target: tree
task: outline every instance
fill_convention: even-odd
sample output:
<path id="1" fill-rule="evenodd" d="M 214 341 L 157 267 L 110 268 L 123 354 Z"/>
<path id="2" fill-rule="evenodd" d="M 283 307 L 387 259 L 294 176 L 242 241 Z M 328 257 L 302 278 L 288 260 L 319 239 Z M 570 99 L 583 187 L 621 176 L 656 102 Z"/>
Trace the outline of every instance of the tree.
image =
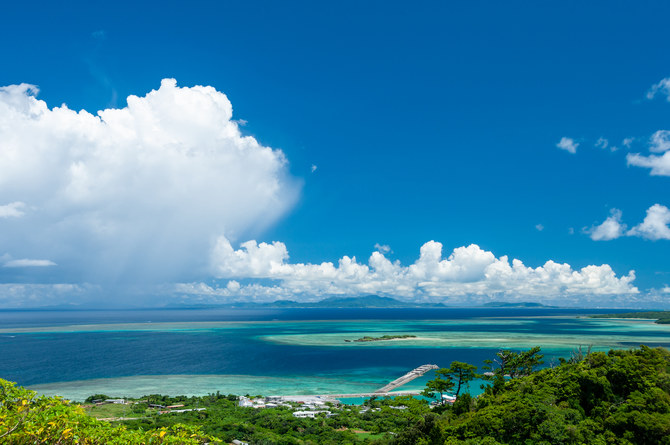
<path id="1" fill-rule="evenodd" d="M 541 349 L 538 345 L 529 350 L 518 353 L 515 360 L 514 377 L 525 376 L 529 375 L 539 366 L 544 363 L 543 359 L 544 355 L 539 353 Z"/>
<path id="2" fill-rule="evenodd" d="M 478 367 L 467 363 L 457 361 L 453 361 L 448 369 L 447 367 L 448 376 L 453 380 L 456 381 L 456 390 L 455 395 L 457 399 L 461 389 L 463 385 L 465 385 L 477 377 L 476 371 Z"/>
<path id="3" fill-rule="evenodd" d="M 496 353 L 496 358 L 492 361 L 487 359 L 485 362 L 488 366 L 483 367 L 486 369 L 492 369 L 492 364 L 495 363 L 499 366 L 493 371 L 495 376 L 507 376 L 512 379 L 529 375 L 540 365 L 544 363 L 543 359 L 544 355 L 539 353 L 541 349 L 538 345 L 527 351 L 517 352 L 509 350 L 502 350 Z"/>
<path id="4" fill-rule="evenodd" d="M 542 360 L 539 348 L 517 353 L 503 353 L 497 356 L 498 362 L 505 361 L 507 370 L 515 377 L 502 386 L 498 392 L 488 391 L 478 397 L 476 403 L 466 404 L 467 392 L 461 395 L 448 414 L 436 418 L 435 425 L 429 431 L 425 427 L 426 423 L 420 419 L 398 436 L 400 443 L 465 445 L 504 444 L 592 444 L 645 445 L 649 444 L 670 445 L 670 352 L 662 348 L 654 349 L 643 346 L 635 350 L 617 350 L 587 354 L 581 361 L 564 361 L 557 367 L 532 371 Z M 490 378 L 501 376 L 503 371 L 497 368 Z M 436 441 L 432 435 L 436 430 L 440 434 Z"/>
<path id="5" fill-rule="evenodd" d="M 104 394 L 95 394 L 90 396 L 85 399 L 85 403 L 91 403 L 95 401 L 96 400 L 103 400 L 103 401 L 110 398 L 110 397 Z"/>
<path id="6" fill-rule="evenodd" d="M 455 385 L 450 374 L 450 368 L 441 368 L 435 371 L 436 377 L 426 383 L 426 389 L 420 394 L 429 398 L 437 398 L 435 394 L 439 394 L 439 403 L 444 405 L 444 394 L 453 389 Z"/>

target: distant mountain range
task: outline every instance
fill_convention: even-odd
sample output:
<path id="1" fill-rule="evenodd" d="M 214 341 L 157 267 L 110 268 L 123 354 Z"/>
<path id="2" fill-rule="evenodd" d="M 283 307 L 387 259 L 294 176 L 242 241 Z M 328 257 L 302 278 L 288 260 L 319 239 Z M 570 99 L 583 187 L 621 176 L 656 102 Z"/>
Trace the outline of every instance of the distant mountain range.
<path id="1" fill-rule="evenodd" d="M 251 303 L 243 302 L 229 303 L 221 305 L 214 305 L 196 306 L 199 307 L 219 307 L 242 308 L 443 308 L 450 307 L 440 303 L 415 303 L 398 300 L 393 298 L 374 295 L 368 295 L 359 297 L 330 297 L 317 302 L 299 302 L 291 300 L 279 300 L 268 303 Z M 529 302 L 520 302 L 516 303 L 502 302 L 491 302 L 477 307 L 492 308 L 555 308 L 555 306 L 547 306 L 539 303 Z"/>
<path id="2" fill-rule="evenodd" d="M 442 308 L 447 307 L 440 303 L 413 303 L 397 300 L 393 298 L 373 295 L 358 297 L 332 297 L 316 302 L 300 302 L 289 300 L 280 300 L 270 303 L 237 303 L 225 306 L 244 307 L 265 307 L 288 308 Z"/>
<path id="3" fill-rule="evenodd" d="M 441 303 L 416 303 L 403 301 L 388 297 L 372 295 L 357 297 L 331 297 L 315 302 L 301 302 L 290 300 L 278 300 L 266 303 L 246 302 L 238 302 L 219 304 L 170 304 L 163 307 L 167 309 L 195 309 L 218 308 L 344 308 L 437 308 L 458 307 L 460 306 L 448 306 Z M 493 308 L 556 308 L 559 306 L 549 306 L 533 302 L 502 302 L 497 301 L 470 307 Z M 117 307 L 108 307 L 65 305 L 58 305 L 24 309 L 4 309 L 17 311 L 28 310 L 70 310 L 121 309 Z"/>
<path id="4" fill-rule="evenodd" d="M 490 308 L 558 308 L 558 306 L 550 306 L 539 303 L 531 302 L 491 302 L 481 305 L 481 307 Z"/>

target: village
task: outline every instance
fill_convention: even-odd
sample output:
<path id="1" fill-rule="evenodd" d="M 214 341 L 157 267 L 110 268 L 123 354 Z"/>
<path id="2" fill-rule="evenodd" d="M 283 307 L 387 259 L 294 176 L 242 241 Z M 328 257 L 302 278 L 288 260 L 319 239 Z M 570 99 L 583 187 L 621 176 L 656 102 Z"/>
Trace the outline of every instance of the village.
<path id="1" fill-rule="evenodd" d="M 297 418 L 315 418 L 320 416 L 329 417 L 337 416 L 339 411 L 345 407 L 353 410 L 354 406 L 341 403 L 338 399 L 329 396 L 319 395 L 269 396 L 265 397 L 261 396 L 252 397 L 247 395 L 237 397 L 237 407 L 259 409 L 287 408 L 293 411 L 293 416 Z M 159 415 L 197 411 L 206 411 L 206 407 L 194 407 L 186 408 L 183 403 L 168 405 L 149 403 L 147 399 L 137 400 L 118 398 L 109 398 L 107 399 L 94 399 L 86 407 L 92 414 L 97 413 L 96 417 L 106 420 L 127 420 L 139 418 L 148 413 Z M 372 408 L 366 405 L 359 405 L 357 410 L 362 414 L 368 412 L 378 412 L 381 408 Z M 390 407 L 394 409 L 405 410 L 407 406 L 401 405 Z"/>

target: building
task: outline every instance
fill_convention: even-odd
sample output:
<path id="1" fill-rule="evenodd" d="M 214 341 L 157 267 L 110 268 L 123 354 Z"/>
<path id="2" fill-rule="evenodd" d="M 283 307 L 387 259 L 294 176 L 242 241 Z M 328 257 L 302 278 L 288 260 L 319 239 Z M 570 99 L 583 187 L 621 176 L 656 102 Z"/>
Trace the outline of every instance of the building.
<path id="1" fill-rule="evenodd" d="M 293 412 L 293 416 L 299 418 L 315 418 L 318 414 L 325 413 L 326 417 L 332 417 L 333 414 L 330 411 L 324 410 L 320 411 L 297 411 Z"/>

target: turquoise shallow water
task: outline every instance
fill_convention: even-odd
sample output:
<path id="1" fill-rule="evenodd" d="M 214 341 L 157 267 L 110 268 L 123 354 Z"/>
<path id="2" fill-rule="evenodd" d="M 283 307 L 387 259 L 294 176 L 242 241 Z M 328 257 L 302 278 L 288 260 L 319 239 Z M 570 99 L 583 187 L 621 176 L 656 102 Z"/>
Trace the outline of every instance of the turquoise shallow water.
<path id="1" fill-rule="evenodd" d="M 151 393 L 199 395 L 215 392 L 241 394 L 315 394 L 371 392 L 419 365 L 431 363 L 447 367 L 454 359 L 480 365 L 502 348 L 520 349 L 541 345 L 548 364 L 568 355 L 580 346 L 603 350 L 642 344 L 670 347 L 670 325 L 658 325 L 648 320 L 612 320 L 577 318 L 582 311 L 550 310 L 337 310 L 293 310 L 264 311 L 124 311 L 85 313 L 0 313 L 0 376 L 45 393 L 80 400 L 93 393 L 137 397 Z M 365 336 L 386 335 L 411 334 L 417 338 L 377 342 L 345 342 Z M 431 376 L 427 375 L 398 389 L 419 391 Z"/>
<path id="2" fill-rule="evenodd" d="M 225 394 L 231 393 L 241 395 L 296 395 L 315 394 L 360 393 L 370 392 L 378 388 L 378 381 L 354 381 L 343 377 L 277 376 L 221 375 L 162 375 L 160 376 L 136 376 L 35 385 L 30 388 L 46 395 L 63 395 L 68 399 L 83 400 L 91 394 L 100 393 L 131 397 L 139 397 L 149 394 L 170 394 L 203 395 L 219 391 Z"/>

